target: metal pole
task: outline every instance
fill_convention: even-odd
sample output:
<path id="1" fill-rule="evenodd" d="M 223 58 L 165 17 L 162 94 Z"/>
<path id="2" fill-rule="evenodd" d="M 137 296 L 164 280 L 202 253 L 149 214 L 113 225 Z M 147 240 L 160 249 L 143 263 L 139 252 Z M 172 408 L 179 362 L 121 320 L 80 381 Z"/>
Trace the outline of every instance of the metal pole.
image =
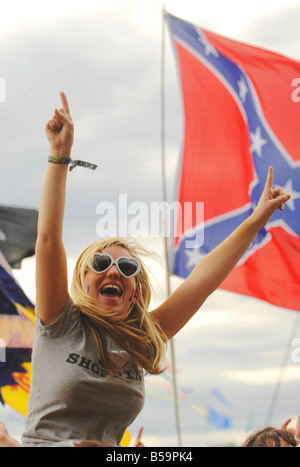
<path id="1" fill-rule="evenodd" d="M 278 374 L 277 381 L 273 390 L 267 415 L 266 422 L 266 426 L 271 426 L 272 421 L 277 402 L 281 387 L 283 380 L 286 367 L 289 357 L 291 349 L 291 343 L 295 335 L 295 330 L 297 329 L 299 317 L 299 312 L 296 312 L 296 317 L 293 324 L 289 338 L 283 357 L 280 369 Z"/>
<path id="2" fill-rule="evenodd" d="M 166 12 L 164 4 L 162 10 L 162 38 L 161 61 L 161 155 L 162 177 L 163 201 L 167 201 L 166 175 L 165 160 L 165 98 L 164 94 L 165 82 L 165 16 Z M 172 374 L 174 401 L 175 419 L 178 442 L 179 447 L 182 447 L 181 438 L 181 434 L 179 414 L 177 385 L 176 374 L 174 339 L 170 340 L 171 353 L 172 369 L 173 369 Z M 166 225 L 166 216 L 164 216 L 164 220 L 165 224 L 164 229 L 164 246 L 165 254 L 166 272 L 167 294 L 169 296 L 171 292 L 170 287 L 170 278 L 168 254 L 168 243 L 166 233 L 167 232 Z"/>

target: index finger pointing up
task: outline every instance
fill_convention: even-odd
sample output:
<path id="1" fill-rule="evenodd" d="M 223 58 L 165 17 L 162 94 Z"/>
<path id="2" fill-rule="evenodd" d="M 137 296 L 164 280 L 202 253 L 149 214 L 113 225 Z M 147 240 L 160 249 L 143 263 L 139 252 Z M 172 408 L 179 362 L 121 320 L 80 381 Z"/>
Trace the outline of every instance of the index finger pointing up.
<path id="1" fill-rule="evenodd" d="M 268 174 L 267 177 L 265 185 L 265 188 L 273 188 L 273 178 L 274 170 L 272 166 L 269 166 Z"/>
<path id="2" fill-rule="evenodd" d="M 67 98 L 64 92 L 60 92 L 60 95 L 62 106 L 67 114 L 70 114 L 69 106 Z"/>

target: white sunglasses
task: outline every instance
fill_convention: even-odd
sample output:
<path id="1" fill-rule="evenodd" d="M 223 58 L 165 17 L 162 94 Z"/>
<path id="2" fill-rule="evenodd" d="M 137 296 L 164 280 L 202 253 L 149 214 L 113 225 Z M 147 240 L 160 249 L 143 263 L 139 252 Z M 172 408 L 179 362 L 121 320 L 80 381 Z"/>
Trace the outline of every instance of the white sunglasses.
<path id="1" fill-rule="evenodd" d="M 139 261 L 134 258 L 129 258 L 122 256 L 118 257 L 115 261 L 109 254 L 96 253 L 88 259 L 88 264 L 89 268 L 98 274 L 101 274 L 105 272 L 114 264 L 115 264 L 118 270 L 124 277 L 129 278 L 134 276 L 138 274 L 141 269 L 141 265 Z"/>

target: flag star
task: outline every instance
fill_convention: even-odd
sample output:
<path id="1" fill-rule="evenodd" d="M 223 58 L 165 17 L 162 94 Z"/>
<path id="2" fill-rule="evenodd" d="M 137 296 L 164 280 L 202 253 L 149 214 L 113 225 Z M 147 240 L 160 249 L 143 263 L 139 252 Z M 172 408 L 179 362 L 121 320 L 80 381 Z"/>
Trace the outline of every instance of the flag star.
<path id="1" fill-rule="evenodd" d="M 300 192 L 294 191 L 293 187 L 293 183 L 291 179 L 289 179 L 286 183 L 284 187 L 282 187 L 285 193 L 287 193 L 291 195 L 291 198 L 285 203 L 290 210 L 295 211 L 295 205 L 294 200 L 300 198 Z M 278 185 L 275 185 L 275 187 L 278 187 Z"/>
<path id="2" fill-rule="evenodd" d="M 219 55 L 217 51 L 213 45 L 209 42 L 208 41 L 204 36 L 199 36 L 199 41 L 204 47 L 205 48 L 204 52 L 207 56 L 211 54 L 212 54 L 216 57 L 220 56 Z"/>
<path id="3" fill-rule="evenodd" d="M 245 81 L 244 76 L 241 76 L 241 78 L 238 82 L 239 90 L 239 96 L 242 102 L 245 103 L 247 92 L 248 94 L 248 88 Z"/>
<path id="4" fill-rule="evenodd" d="M 263 139 L 261 135 L 261 128 L 259 127 L 257 127 L 255 133 L 250 133 L 251 142 L 251 146 L 250 150 L 253 152 L 255 151 L 259 157 L 262 157 L 262 148 L 266 143 L 267 145 L 267 140 Z"/>
<path id="5" fill-rule="evenodd" d="M 186 249 L 185 252 L 186 256 L 188 257 L 186 265 L 186 268 L 189 269 L 197 265 L 199 262 L 204 256 L 205 255 L 201 254 L 199 249 L 198 248 L 194 248 L 192 249 Z"/>

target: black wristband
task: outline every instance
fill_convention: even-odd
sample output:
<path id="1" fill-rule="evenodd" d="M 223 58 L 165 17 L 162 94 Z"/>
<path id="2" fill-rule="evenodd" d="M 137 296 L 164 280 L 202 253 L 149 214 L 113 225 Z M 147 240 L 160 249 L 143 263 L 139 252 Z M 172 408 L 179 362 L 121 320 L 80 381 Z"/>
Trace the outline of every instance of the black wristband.
<path id="1" fill-rule="evenodd" d="M 69 164 L 71 160 L 71 158 L 59 156 L 52 156 L 48 157 L 48 162 L 60 164 Z"/>
<path id="2" fill-rule="evenodd" d="M 60 164 L 71 164 L 69 168 L 69 171 L 73 170 L 76 166 L 80 166 L 82 167 L 89 168 L 94 171 L 97 167 L 97 165 L 87 162 L 79 160 L 73 160 L 70 158 L 59 156 L 51 156 L 49 157 L 48 158 L 48 162 Z"/>

